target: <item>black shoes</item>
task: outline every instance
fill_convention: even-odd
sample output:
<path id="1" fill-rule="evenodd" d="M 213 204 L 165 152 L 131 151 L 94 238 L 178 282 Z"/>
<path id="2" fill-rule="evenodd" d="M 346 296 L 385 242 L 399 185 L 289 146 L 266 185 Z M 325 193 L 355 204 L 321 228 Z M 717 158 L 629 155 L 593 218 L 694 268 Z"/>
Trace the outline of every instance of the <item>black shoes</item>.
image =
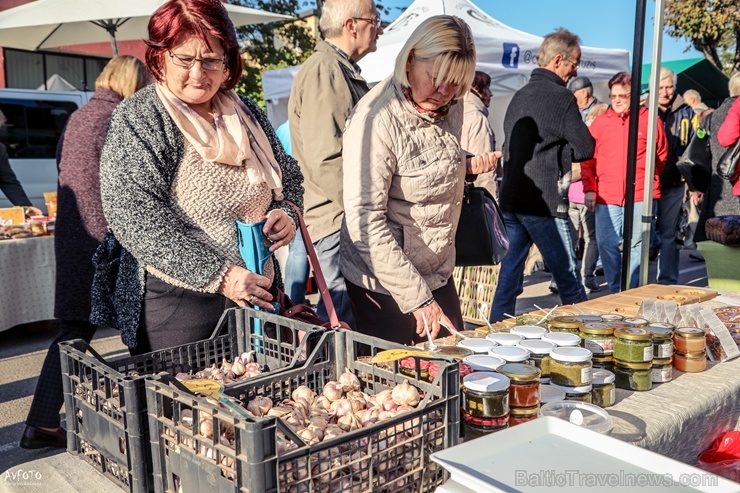
<path id="1" fill-rule="evenodd" d="M 67 448 L 67 443 L 66 432 L 62 427 L 55 431 L 49 431 L 33 426 L 26 426 L 20 442 L 20 447 L 26 449 L 38 449 L 47 447 L 62 448 Z"/>
<path id="2" fill-rule="evenodd" d="M 594 279 L 593 281 L 585 283 L 585 287 L 589 290 L 589 294 L 590 293 L 598 292 L 600 289 L 600 285 Z"/>

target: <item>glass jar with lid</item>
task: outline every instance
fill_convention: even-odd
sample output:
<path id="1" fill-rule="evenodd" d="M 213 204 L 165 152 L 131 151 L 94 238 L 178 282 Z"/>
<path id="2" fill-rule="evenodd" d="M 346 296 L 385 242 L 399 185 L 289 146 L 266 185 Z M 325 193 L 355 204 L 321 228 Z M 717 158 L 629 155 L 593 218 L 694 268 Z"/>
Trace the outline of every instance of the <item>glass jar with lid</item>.
<path id="1" fill-rule="evenodd" d="M 592 388 L 591 392 L 592 398 L 592 403 L 597 405 L 603 408 L 613 406 L 616 401 L 616 397 L 615 374 L 610 371 L 602 369 L 594 369 L 593 374 Z"/>
<path id="2" fill-rule="evenodd" d="M 652 362 L 626 362 L 615 359 L 614 364 L 615 383 L 616 387 L 627 390 L 642 391 L 646 391 L 652 389 Z"/>
<path id="3" fill-rule="evenodd" d="M 520 342 L 520 346 L 530 351 L 529 364 L 540 369 L 541 373 L 541 383 L 547 383 L 550 379 L 550 352 L 556 347 L 553 343 L 541 340 L 531 339 L 526 339 Z"/>
<path id="4" fill-rule="evenodd" d="M 613 356 L 615 361 L 619 361 L 633 363 L 639 363 L 650 362 L 653 357 L 653 344 L 650 332 L 643 328 L 634 327 L 629 329 L 618 329 L 614 331 L 615 340 Z"/>
<path id="5" fill-rule="evenodd" d="M 489 351 L 489 355 L 503 359 L 508 363 L 518 363 L 520 362 L 525 363 L 530 359 L 530 351 L 520 346 L 494 346 Z"/>
<path id="6" fill-rule="evenodd" d="M 673 354 L 673 330 L 668 328 L 649 325 L 646 329 L 652 334 L 653 352 L 653 359 L 661 359 L 670 358 Z"/>
<path id="7" fill-rule="evenodd" d="M 474 372 L 464 377 L 462 385 L 462 416 L 465 427 L 465 433 L 466 439 L 499 430 L 507 427 L 509 419 L 509 379 L 504 375 L 493 372 Z"/>
<path id="8" fill-rule="evenodd" d="M 683 353 L 692 353 L 705 351 L 706 347 L 706 340 L 704 330 L 696 327 L 680 327 L 675 330 L 673 340 L 675 351 Z"/>
<path id="9" fill-rule="evenodd" d="M 561 387 L 554 386 L 550 384 L 544 384 L 540 386 L 540 403 L 544 404 L 549 402 L 565 400 L 566 397 L 565 392 Z"/>
<path id="10" fill-rule="evenodd" d="M 631 324 L 635 327 L 641 328 L 649 326 L 650 321 L 644 318 L 632 317 L 634 318 L 625 318 L 624 321 Z"/>
<path id="11" fill-rule="evenodd" d="M 520 335 L 524 339 L 540 339 L 548 331 L 543 327 L 532 325 L 517 325 L 512 328 L 510 333 Z"/>
<path id="12" fill-rule="evenodd" d="M 498 332 L 500 333 L 489 333 L 486 337 L 486 339 L 492 341 L 501 346 L 514 346 L 523 340 L 522 336 L 517 334 Z"/>
<path id="13" fill-rule="evenodd" d="M 665 322 L 653 322 L 648 325 L 648 327 L 653 327 L 667 329 L 671 330 L 673 332 L 677 328 L 673 324 Z"/>
<path id="14" fill-rule="evenodd" d="M 595 355 L 612 355 L 614 347 L 614 328 L 603 322 L 590 322 L 582 325 L 580 331 L 580 335 L 583 340 L 583 347 L 591 351 Z"/>
<path id="15" fill-rule="evenodd" d="M 578 387 L 562 386 L 555 385 L 551 383 L 550 385 L 554 387 L 562 390 L 565 394 L 565 400 L 570 400 L 582 402 L 592 403 L 592 384 Z"/>
<path id="16" fill-rule="evenodd" d="M 587 349 L 579 347 L 564 347 L 553 349 L 550 354 L 550 374 L 551 382 L 558 385 L 565 386 L 579 387 L 591 384 L 592 380 L 592 353 Z"/>
<path id="17" fill-rule="evenodd" d="M 540 379 L 541 371 L 537 368 L 528 364 L 512 363 L 508 363 L 499 368 L 498 372 L 506 376 L 510 379 L 510 385 L 509 389 L 510 393 L 509 403 L 511 407 L 530 407 L 539 404 L 539 398 Z"/>
<path id="18" fill-rule="evenodd" d="M 522 408 L 516 408 L 512 407 L 510 410 L 510 415 L 509 426 L 514 426 L 537 418 L 539 413 L 540 405 L 539 404 L 530 407 Z"/>
<path id="19" fill-rule="evenodd" d="M 653 358 L 651 369 L 652 373 L 652 383 L 664 383 L 672 380 L 673 365 L 672 356 L 665 358 Z"/>
<path id="20" fill-rule="evenodd" d="M 568 347 L 577 346 L 581 344 L 581 339 L 579 335 L 574 333 L 568 332 L 550 332 L 543 335 L 541 340 L 552 343 L 559 347 Z"/>
<path id="21" fill-rule="evenodd" d="M 703 372 L 706 368 L 707 363 L 706 358 L 706 353 L 702 351 L 700 352 L 686 352 L 686 353 L 675 351 L 673 357 L 673 364 L 676 369 L 683 372 L 690 373 Z"/>
<path id="22" fill-rule="evenodd" d="M 572 317 L 580 324 L 595 322 L 603 322 L 603 319 L 601 315 L 589 314 L 583 313 L 585 314 L 577 314 Z"/>
<path id="23" fill-rule="evenodd" d="M 548 323 L 548 327 L 550 332 L 569 332 L 574 334 L 579 335 L 580 327 L 580 321 L 574 316 L 557 316 L 550 319 Z"/>
<path id="24" fill-rule="evenodd" d="M 618 322 L 623 321 L 625 317 L 623 315 L 615 313 L 608 313 L 610 314 L 605 314 L 601 315 L 602 320 L 605 322 Z"/>
<path id="25" fill-rule="evenodd" d="M 458 342 L 458 346 L 471 350 L 475 354 L 487 354 L 489 350 L 493 347 L 497 345 L 494 341 L 486 339 L 463 339 Z"/>
<path id="26" fill-rule="evenodd" d="M 592 365 L 594 369 L 599 368 L 604 369 L 609 371 L 613 371 L 613 359 L 612 355 L 594 355 L 592 358 Z"/>
<path id="27" fill-rule="evenodd" d="M 488 355 L 474 354 L 466 357 L 461 361 L 471 367 L 472 371 L 485 371 L 494 372 L 501 366 L 507 362 L 500 358 Z"/>

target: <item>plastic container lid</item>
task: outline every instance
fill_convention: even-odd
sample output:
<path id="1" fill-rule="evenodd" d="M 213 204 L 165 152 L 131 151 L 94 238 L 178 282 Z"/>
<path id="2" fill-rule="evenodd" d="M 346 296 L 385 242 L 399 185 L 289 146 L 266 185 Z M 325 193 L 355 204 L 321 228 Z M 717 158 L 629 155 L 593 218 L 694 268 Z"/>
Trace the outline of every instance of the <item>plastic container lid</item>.
<path id="1" fill-rule="evenodd" d="M 463 347 L 472 351 L 477 354 L 485 354 L 493 347 L 497 345 L 494 341 L 486 339 L 464 339 L 459 342 L 457 346 Z"/>
<path id="2" fill-rule="evenodd" d="M 593 355 L 591 351 L 585 348 L 579 347 L 559 347 L 552 350 L 550 354 L 551 358 L 558 361 L 567 362 L 583 362 L 590 361 Z"/>
<path id="3" fill-rule="evenodd" d="M 523 338 L 521 335 L 509 333 L 491 333 L 486 336 L 486 339 L 494 342 L 502 346 L 513 346 L 519 343 Z"/>
<path id="4" fill-rule="evenodd" d="M 557 385 L 553 383 L 548 384 L 553 387 L 557 388 L 563 391 L 567 394 L 583 394 L 591 392 L 592 388 L 592 384 L 587 385 L 583 386 L 573 387 Z"/>
<path id="5" fill-rule="evenodd" d="M 504 359 L 507 362 L 519 362 L 528 360 L 530 356 L 530 351 L 522 347 L 506 346 L 494 346 L 489 351 L 489 355 Z"/>
<path id="6" fill-rule="evenodd" d="M 530 340 L 525 339 L 519 343 L 519 346 L 524 348 L 528 350 L 534 354 L 544 355 L 549 354 L 553 349 L 557 347 L 554 343 L 546 341 L 534 339 Z"/>
<path id="7" fill-rule="evenodd" d="M 592 374 L 593 378 L 592 385 L 602 385 L 616 382 L 614 373 L 608 370 L 600 368 L 595 368 L 597 369 L 593 369 Z"/>
<path id="8" fill-rule="evenodd" d="M 518 326 L 511 327 L 511 334 L 515 334 L 520 335 L 525 339 L 540 339 L 548 331 L 544 328 L 539 326 L 531 325 L 522 325 Z"/>
<path id="9" fill-rule="evenodd" d="M 475 372 L 463 377 L 463 383 L 464 387 L 474 391 L 485 392 L 498 392 L 508 390 L 510 383 L 510 379 L 506 376 L 502 374 L 493 372 Z"/>
<path id="10" fill-rule="evenodd" d="M 540 385 L 540 402 L 543 404 L 555 401 L 560 401 L 565 400 L 566 396 L 566 392 L 562 389 L 558 387 L 551 385 Z"/>
<path id="11" fill-rule="evenodd" d="M 566 332 L 551 332 L 542 336 L 542 340 L 553 343 L 557 346 L 565 347 L 566 346 L 577 346 L 581 343 L 581 338 L 577 335 L 572 333 Z"/>
<path id="12" fill-rule="evenodd" d="M 475 371 L 494 371 L 505 364 L 505 360 L 499 357 L 489 356 L 490 355 L 474 354 L 463 359 L 463 363 L 467 364 Z"/>
<path id="13" fill-rule="evenodd" d="M 610 415 L 603 409 L 595 405 L 589 403 L 577 401 L 554 401 L 542 405 L 539 412 L 539 416 L 552 416 L 562 419 L 571 423 L 602 434 L 606 434 L 613 428 L 613 421 Z"/>

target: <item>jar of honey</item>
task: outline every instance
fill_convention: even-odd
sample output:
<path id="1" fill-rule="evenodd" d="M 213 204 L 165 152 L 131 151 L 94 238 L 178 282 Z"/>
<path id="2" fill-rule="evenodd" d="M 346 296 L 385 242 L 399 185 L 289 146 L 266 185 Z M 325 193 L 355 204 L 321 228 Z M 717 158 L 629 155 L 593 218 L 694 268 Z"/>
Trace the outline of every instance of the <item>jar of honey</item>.
<path id="1" fill-rule="evenodd" d="M 696 327 L 681 327 L 676 329 L 673 336 L 673 343 L 676 352 L 685 353 L 696 353 L 705 351 L 706 347 L 705 331 Z"/>

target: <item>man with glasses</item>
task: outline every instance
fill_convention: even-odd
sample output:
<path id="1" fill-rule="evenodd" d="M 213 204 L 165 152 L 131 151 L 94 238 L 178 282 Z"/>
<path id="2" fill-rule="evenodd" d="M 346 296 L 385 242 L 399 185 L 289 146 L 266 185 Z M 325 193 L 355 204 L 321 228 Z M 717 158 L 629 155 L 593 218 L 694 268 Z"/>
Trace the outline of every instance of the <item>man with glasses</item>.
<path id="1" fill-rule="evenodd" d="M 343 182 L 342 135 L 347 117 L 354 106 L 368 92 L 369 88 L 356 63 L 369 53 L 375 51 L 378 36 L 383 32 L 377 10 L 372 0 L 327 0 L 323 6 L 319 25 L 325 39 L 317 43 L 315 51 L 302 66 L 293 83 L 288 107 L 290 130 L 294 155 L 304 175 L 304 216 L 335 306 L 339 319 L 353 326 L 353 320 L 344 280 L 339 269 L 339 232 L 343 217 Z M 329 320 L 323 302 L 319 300 L 318 315 Z"/>
<path id="2" fill-rule="evenodd" d="M 555 280 L 563 305 L 585 301 L 587 296 L 578 271 L 573 241 L 568 220 L 568 190 L 571 179 L 571 163 L 590 159 L 594 152 L 594 141 L 581 117 L 575 98 L 566 86 L 569 80 L 577 75 L 581 54 L 579 37 L 569 31 L 561 28 L 545 37 L 537 55 L 538 68 L 533 70 L 528 83 L 514 95 L 508 107 L 504 121 L 505 142 L 503 148 L 504 174 L 500 192 L 500 206 L 503 211 L 511 248 L 502 263 L 490 318 L 492 322 L 503 320 L 506 313 L 515 314 L 516 298 L 523 290 L 523 275 L 526 258 L 533 243 L 538 247 Z"/>

